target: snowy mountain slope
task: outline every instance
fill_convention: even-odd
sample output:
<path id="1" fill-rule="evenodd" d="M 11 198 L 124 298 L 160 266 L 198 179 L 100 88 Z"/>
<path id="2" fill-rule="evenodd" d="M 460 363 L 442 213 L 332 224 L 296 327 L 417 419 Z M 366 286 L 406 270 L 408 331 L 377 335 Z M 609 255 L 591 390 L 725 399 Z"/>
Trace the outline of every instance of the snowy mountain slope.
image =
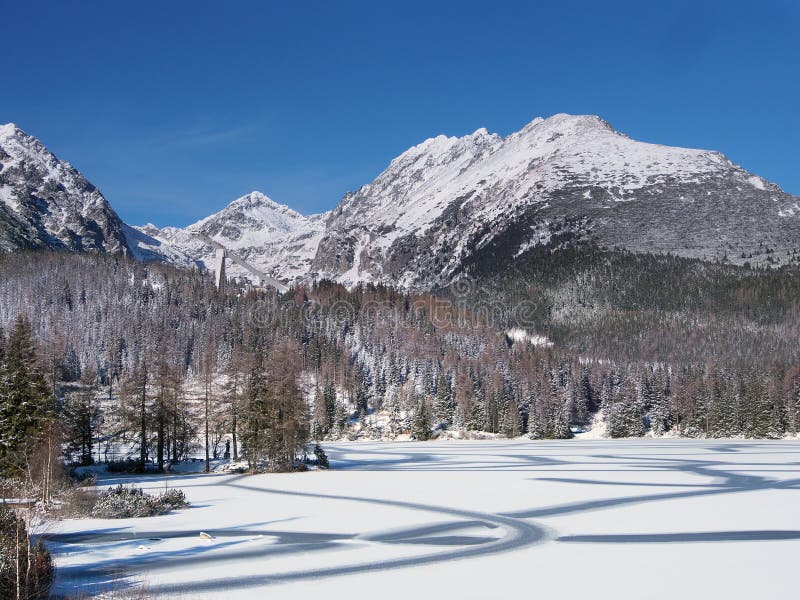
<path id="1" fill-rule="evenodd" d="M 215 250 L 199 236 L 210 237 L 269 275 L 286 282 L 325 277 L 349 284 L 372 281 L 421 290 L 446 285 L 462 274 L 506 264 L 537 246 L 555 246 L 575 240 L 590 240 L 604 246 L 741 263 L 785 264 L 800 258 L 800 199 L 731 163 L 718 152 L 664 146 L 633 141 L 596 116 L 558 115 L 537 119 L 505 138 L 482 129 L 461 138 L 440 136 L 427 140 L 396 157 L 374 181 L 349 194 L 328 214 L 304 216 L 256 191 L 237 199 L 221 211 L 185 228 L 123 225 L 97 189 L 68 164 L 57 159 L 41 143 L 12 125 L 0 126 L 0 248 L 45 247 L 131 253 L 140 260 L 159 260 L 179 265 L 212 268 Z M 231 264 L 231 275 L 246 275 Z"/>
<path id="2" fill-rule="evenodd" d="M 311 270 L 343 282 L 372 281 L 398 284 L 404 287 L 429 288 L 446 283 L 475 261 L 510 260 L 534 246 L 566 238 L 592 239 L 603 245 L 621 247 L 636 251 L 667 252 L 707 259 L 760 262 L 781 259 L 800 247 L 800 218 L 797 214 L 798 198 L 783 193 L 778 187 L 739 168 L 717 152 L 679 148 L 637 142 L 617 132 L 599 117 L 562 115 L 536 120 L 504 139 L 483 129 L 462 138 L 435 137 L 398 156 L 373 182 L 346 196 L 330 215 Z"/>
<path id="3" fill-rule="evenodd" d="M 134 259 L 144 262 L 164 262 L 184 267 L 194 267 L 205 268 L 205 264 L 193 258 L 193 256 L 200 256 L 205 252 L 214 253 L 199 240 L 187 236 L 185 239 L 175 240 L 168 233 L 173 230 L 178 231 L 183 230 L 172 228 L 161 229 L 150 223 L 144 226 L 133 226 L 123 223 L 123 232 Z"/>
<path id="4" fill-rule="evenodd" d="M 12 123 L 0 125 L 0 250 L 47 247 L 79 251 L 95 250 L 113 253 L 127 253 L 128 249 L 122 230 L 122 223 L 98 189 L 68 163 L 58 159 L 40 141 L 24 132 Z"/>
<path id="5" fill-rule="evenodd" d="M 293 281 L 306 277 L 323 231 L 324 215 L 304 216 L 284 205 L 278 204 L 260 192 L 254 191 L 230 203 L 225 209 L 185 228 L 167 227 L 160 229 L 152 225 L 135 228 L 127 236 L 138 257 L 145 259 L 157 258 L 182 265 L 194 265 L 212 268 L 215 249 L 202 241 L 198 235 L 206 236 L 223 245 L 269 275 L 283 281 Z M 229 273 L 233 275 L 246 275 L 236 264 L 229 264 Z"/>

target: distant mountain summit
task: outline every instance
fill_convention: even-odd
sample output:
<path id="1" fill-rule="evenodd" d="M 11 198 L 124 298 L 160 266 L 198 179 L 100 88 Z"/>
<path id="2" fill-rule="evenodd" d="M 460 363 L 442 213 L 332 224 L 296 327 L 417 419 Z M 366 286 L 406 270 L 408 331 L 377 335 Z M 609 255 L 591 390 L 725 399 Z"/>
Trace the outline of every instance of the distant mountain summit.
<path id="1" fill-rule="evenodd" d="M 93 250 L 112 253 L 128 253 L 128 248 L 123 233 L 120 219 L 97 188 L 68 163 L 60 160 L 37 139 L 27 134 L 12 123 L 0 125 L 0 250 L 11 250 L 22 248 L 57 248 L 78 251 Z"/>
<path id="2" fill-rule="evenodd" d="M 324 215 L 305 217 L 287 206 L 277 203 L 261 192 L 254 191 L 233 201 L 221 211 L 184 228 L 167 227 L 160 229 L 152 225 L 135 228 L 135 233 L 128 231 L 129 241 L 138 256 L 146 260 L 158 259 L 181 264 L 192 264 L 212 268 L 215 249 L 203 239 L 209 238 L 231 250 L 271 277 L 287 282 L 295 282 L 307 276 L 323 231 Z M 238 266 L 230 265 L 230 274 L 247 275 Z"/>
<path id="3" fill-rule="evenodd" d="M 707 260 L 778 265 L 800 260 L 800 199 L 735 165 L 718 152 L 640 143 L 620 133 L 599 117 L 559 114 L 546 119 L 538 118 L 506 138 L 482 129 L 463 137 L 435 136 L 401 154 L 372 182 L 344 196 L 336 208 L 326 214 L 305 216 L 257 191 L 236 199 L 223 210 L 185 228 L 123 225 L 98 190 L 69 165 L 57 159 L 36 140 L 9 124 L 0 129 L 0 248 L 49 247 L 131 253 L 138 258 L 211 268 L 215 250 L 209 242 L 225 246 L 268 275 L 288 283 L 325 277 L 345 283 L 374 282 L 421 290 L 444 286 L 464 274 L 507 265 L 532 250 L 586 242 L 638 252 L 668 253 Z"/>

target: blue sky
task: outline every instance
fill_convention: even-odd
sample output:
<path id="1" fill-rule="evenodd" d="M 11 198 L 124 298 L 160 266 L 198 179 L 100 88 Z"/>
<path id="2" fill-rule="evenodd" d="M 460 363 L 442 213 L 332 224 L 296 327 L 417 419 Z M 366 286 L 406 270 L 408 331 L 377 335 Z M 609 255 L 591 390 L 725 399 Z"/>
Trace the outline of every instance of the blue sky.
<path id="1" fill-rule="evenodd" d="M 332 208 L 345 192 L 373 179 L 396 154 L 434 134 L 464 135 L 484 126 L 505 136 L 534 118 L 561 112 L 598 114 L 635 139 L 674 145 L 718 149 L 736 162 L 800 195 L 800 3 L 795 1 L 547 2 L 348 2 L 43 2 L 0 1 L 0 122 L 12 121 L 37 137 L 96 183 L 126 222 L 184 225 L 216 211 L 238 196 L 256 189 L 307 214 Z"/>

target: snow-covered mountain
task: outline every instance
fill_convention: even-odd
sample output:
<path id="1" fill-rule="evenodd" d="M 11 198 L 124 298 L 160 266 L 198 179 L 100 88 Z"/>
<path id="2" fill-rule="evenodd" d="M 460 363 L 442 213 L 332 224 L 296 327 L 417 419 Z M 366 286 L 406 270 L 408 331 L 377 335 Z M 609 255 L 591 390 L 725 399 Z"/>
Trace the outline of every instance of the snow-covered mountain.
<path id="1" fill-rule="evenodd" d="M 147 261 L 158 260 L 178 265 L 212 268 L 215 249 L 207 242 L 209 238 L 233 251 L 257 268 L 278 279 L 291 282 L 306 276 L 323 232 L 325 214 L 306 217 L 258 192 L 253 192 L 234 201 L 221 211 L 185 228 L 145 226 L 135 227 L 123 223 L 97 188 L 68 163 L 59 159 L 34 137 L 27 134 L 13 124 L 0 125 L 0 252 L 26 248 L 45 248 L 130 254 L 138 259 Z M 246 274 L 233 263 L 228 270 L 231 275 Z"/>
<path id="2" fill-rule="evenodd" d="M 461 138 L 440 136 L 427 140 L 396 157 L 374 181 L 349 194 L 328 214 L 304 216 L 256 191 L 239 198 L 217 213 L 185 228 L 123 225 L 98 190 L 69 165 L 58 160 L 37 141 L 12 125 L 0 127 L 0 249 L 44 246 L 114 252 L 131 250 L 137 258 L 213 268 L 214 243 L 221 244 L 267 274 L 285 282 L 325 277 L 346 283 L 379 282 L 414 289 L 428 289 L 447 284 L 465 272 L 506 264 L 539 245 L 553 247 L 580 239 L 639 252 L 669 253 L 708 260 L 781 264 L 800 259 L 800 199 L 735 165 L 718 152 L 664 146 L 633 141 L 596 116 L 558 115 L 537 119 L 505 138 L 482 129 Z M 231 274 L 246 274 L 233 264 Z"/>
<path id="3" fill-rule="evenodd" d="M 637 142 L 618 132 L 599 117 L 560 114 L 546 119 L 537 118 L 519 131 L 504 138 L 481 129 L 462 138 L 440 136 L 429 139 L 399 156 L 371 183 L 346 196 L 330 216 L 311 269 L 322 275 L 345 282 L 370 281 L 400 284 L 405 287 L 428 288 L 447 283 L 470 265 L 512 260 L 534 246 L 560 243 L 567 239 L 593 239 L 601 245 L 711 259 L 758 262 L 783 260 L 800 246 L 800 199 L 783 193 L 780 188 L 736 166 L 718 152 L 670 147 Z"/>
<path id="4" fill-rule="evenodd" d="M 288 282 L 300 280 L 308 274 L 322 234 L 325 215 L 304 216 L 288 207 L 275 202 L 261 192 L 255 191 L 233 201 L 221 211 L 185 228 L 164 227 L 160 229 L 152 225 L 127 229 L 128 242 L 138 257 L 145 260 L 159 259 L 183 265 L 194 265 L 212 268 L 215 249 L 203 239 L 210 238 L 236 254 L 271 277 Z M 228 270 L 231 275 L 247 275 L 237 265 L 231 264 Z"/>
<path id="5" fill-rule="evenodd" d="M 128 253 L 120 219 L 97 188 L 68 163 L 58 159 L 37 139 L 27 134 L 12 123 L 0 125 L 0 250 L 49 247 L 80 251 L 94 250 L 112 253 Z"/>

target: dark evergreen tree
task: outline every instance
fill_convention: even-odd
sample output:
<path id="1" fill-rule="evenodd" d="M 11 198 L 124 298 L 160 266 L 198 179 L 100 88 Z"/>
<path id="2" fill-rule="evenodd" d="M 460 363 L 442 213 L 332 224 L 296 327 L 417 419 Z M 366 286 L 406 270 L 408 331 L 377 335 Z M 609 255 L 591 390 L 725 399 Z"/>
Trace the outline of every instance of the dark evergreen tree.
<path id="1" fill-rule="evenodd" d="M 23 467 L 25 453 L 37 445 L 45 422 L 53 416 L 55 408 L 52 402 L 52 393 L 38 364 L 29 321 L 21 315 L 15 321 L 6 341 L 3 360 L 0 366 L 0 468 L 7 474 L 14 474 Z"/>
<path id="2" fill-rule="evenodd" d="M 451 425 L 453 419 L 455 407 L 454 396 L 448 378 L 442 373 L 437 382 L 436 389 L 436 393 L 433 404 L 433 420 L 435 424 L 444 426 L 445 428 Z"/>
<path id="3" fill-rule="evenodd" d="M 417 403 L 413 420 L 411 435 L 413 439 L 422 441 L 430 439 L 431 435 L 431 417 L 429 403 L 425 398 L 420 398 Z"/>

